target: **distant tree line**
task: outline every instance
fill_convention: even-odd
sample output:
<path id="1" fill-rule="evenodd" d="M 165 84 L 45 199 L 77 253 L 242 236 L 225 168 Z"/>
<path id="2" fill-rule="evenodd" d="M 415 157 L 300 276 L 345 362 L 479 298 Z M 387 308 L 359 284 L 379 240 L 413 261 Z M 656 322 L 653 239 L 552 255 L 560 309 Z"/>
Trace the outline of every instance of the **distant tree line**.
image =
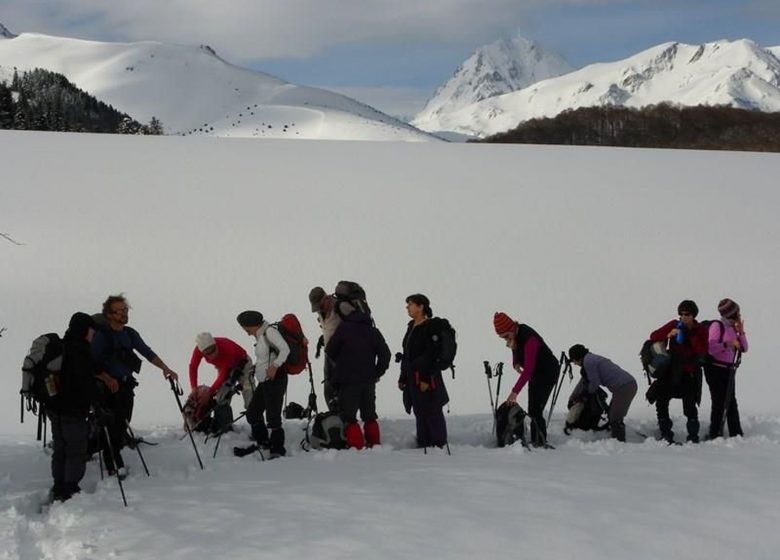
<path id="1" fill-rule="evenodd" d="M 720 106 L 677 107 L 665 103 L 639 109 L 613 106 L 589 107 L 566 111 L 553 118 L 543 118 L 526 121 L 513 130 L 486 138 L 482 142 L 497 143 L 518 143 L 696 149 L 780 152 L 780 113 L 770 113 Z"/>
<path id="2" fill-rule="evenodd" d="M 15 69 L 11 85 L 0 81 L 0 129 L 32 130 L 72 132 L 91 132 L 133 134 L 164 134 L 162 123 L 154 116 L 148 124 L 142 125 L 127 115 L 100 101 L 75 86 L 65 76 L 42 69 L 35 69 L 19 74 Z"/>

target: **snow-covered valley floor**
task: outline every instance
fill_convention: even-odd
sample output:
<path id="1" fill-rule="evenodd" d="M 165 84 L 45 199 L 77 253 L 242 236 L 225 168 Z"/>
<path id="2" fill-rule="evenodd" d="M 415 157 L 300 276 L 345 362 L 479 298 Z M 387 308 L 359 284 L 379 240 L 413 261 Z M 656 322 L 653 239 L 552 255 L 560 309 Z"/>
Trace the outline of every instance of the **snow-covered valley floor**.
<path id="1" fill-rule="evenodd" d="M 335 558 L 498 558 L 507 553 L 519 558 L 774 559 L 780 550 L 778 498 L 780 494 L 780 417 L 745 417 L 744 428 L 749 437 L 675 446 L 641 438 L 632 430 L 653 433 L 652 421 L 629 423 L 629 443 L 621 444 L 592 433 L 561 434 L 562 417 L 553 419 L 552 450 L 496 449 L 492 445 L 489 415 L 448 416 L 452 456 L 440 450 L 412 450 L 414 425 L 410 419 L 383 420 L 384 445 L 368 451 L 301 451 L 292 444 L 289 457 L 262 462 L 258 454 L 240 459 L 232 456 L 231 447 L 246 443 L 246 426 L 224 438 L 215 459 L 211 455 L 215 443 L 196 439 L 206 470 L 200 471 L 189 440 L 180 438 L 181 430 L 167 426 L 138 432 L 158 446 L 141 446 L 152 476 L 146 477 L 137 454 L 124 450 L 130 473 L 124 484 L 129 506 L 124 509 L 116 479 L 100 480 L 98 461 L 89 463 L 82 494 L 67 502 L 40 509 L 50 483 L 47 455 L 35 441 L 23 436 L 0 438 L 0 558 L 18 559 L 193 558 Z M 298 441 L 301 423 L 287 421 L 288 443 Z"/>

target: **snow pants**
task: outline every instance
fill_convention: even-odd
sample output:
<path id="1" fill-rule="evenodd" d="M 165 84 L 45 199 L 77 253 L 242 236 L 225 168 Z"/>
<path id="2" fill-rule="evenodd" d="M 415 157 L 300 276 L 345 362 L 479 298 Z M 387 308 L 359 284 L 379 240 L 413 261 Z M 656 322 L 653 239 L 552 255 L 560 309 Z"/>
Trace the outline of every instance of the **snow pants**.
<path id="1" fill-rule="evenodd" d="M 79 484 L 86 472 L 88 433 L 88 423 L 86 418 L 64 414 L 52 413 L 49 416 L 51 427 L 53 450 L 51 465 L 51 469 L 53 480 L 53 498 L 58 499 L 66 499 L 80 490 Z"/>
<path id="2" fill-rule="evenodd" d="M 710 417 L 710 424 L 708 436 L 711 439 L 722 436 L 721 428 L 723 424 L 723 415 L 727 400 L 729 404 L 726 413 L 726 418 L 730 436 L 743 436 L 735 390 L 736 385 L 732 384 L 729 391 L 730 378 L 732 374 L 731 368 L 708 365 L 705 369 L 705 378 L 710 391 L 712 405 Z"/>

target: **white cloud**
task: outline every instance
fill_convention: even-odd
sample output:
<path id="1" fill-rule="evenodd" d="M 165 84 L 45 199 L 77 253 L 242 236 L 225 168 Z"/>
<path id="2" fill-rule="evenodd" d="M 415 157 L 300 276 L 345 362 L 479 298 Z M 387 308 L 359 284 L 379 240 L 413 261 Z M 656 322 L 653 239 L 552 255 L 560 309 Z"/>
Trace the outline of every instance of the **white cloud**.
<path id="1" fill-rule="evenodd" d="M 131 2 L 106 2 L 102 0 L 72 0 L 66 3 L 56 0 L 0 0 L 0 20 L 15 32 L 34 31 L 102 40 L 156 40 L 186 44 L 209 43 L 221 52 L 243 61 L 264 58 L 306 57 L 334 45 L 367 41 L 375 42 L 446 41 L 456 43 L 489 40 L 516 27 L 530 11 L 542 5 L 603 4 L 604 0 L 443 0 L 262 0 L 232 0 L 221 2 L 210 0 L 135 0 Z M 621 3 L 626 0 L 605 0 Z"/>

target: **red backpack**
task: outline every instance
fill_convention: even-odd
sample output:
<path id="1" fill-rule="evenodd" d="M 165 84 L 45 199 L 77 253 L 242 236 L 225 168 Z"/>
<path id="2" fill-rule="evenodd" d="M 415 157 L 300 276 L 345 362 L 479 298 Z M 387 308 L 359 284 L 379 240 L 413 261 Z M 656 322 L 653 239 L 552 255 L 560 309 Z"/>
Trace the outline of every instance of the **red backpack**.
<path id="1" fill-rule="evenodd" d="M 286 373 L 292 375 L 300 374 L 306 367 L 308 363 L 308 341 L 303 333 L 301 325 L 298 319 L 294 314 L 289 313 L 284 315 L 280 321 L 270 325 L 280 333 L 289 347 L 290 352 L 283 366 Z"/>

